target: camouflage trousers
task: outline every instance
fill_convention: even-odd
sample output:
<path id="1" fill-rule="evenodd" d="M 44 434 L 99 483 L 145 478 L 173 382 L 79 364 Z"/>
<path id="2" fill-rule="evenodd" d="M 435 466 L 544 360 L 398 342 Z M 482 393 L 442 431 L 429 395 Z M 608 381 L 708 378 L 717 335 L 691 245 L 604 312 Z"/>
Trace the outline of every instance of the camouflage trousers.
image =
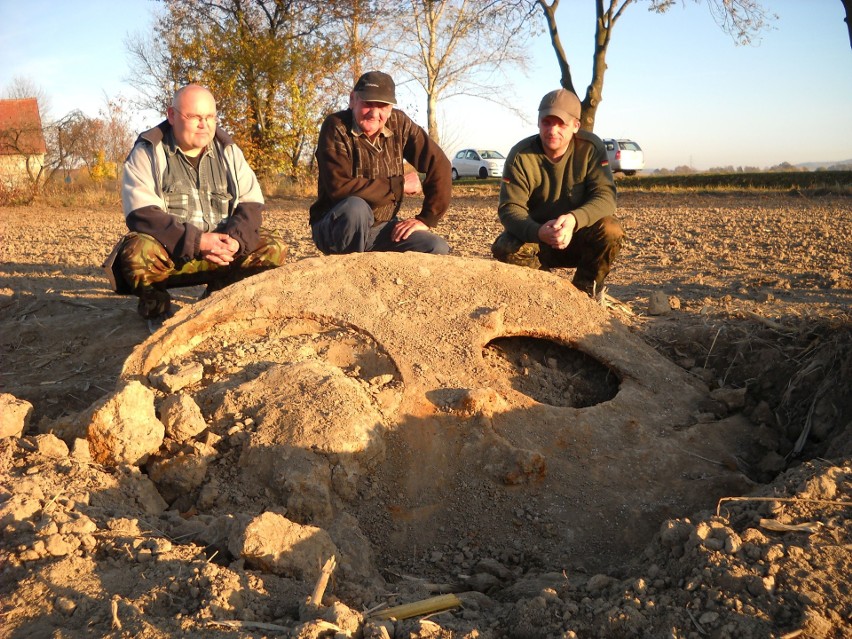
<path id="1" fill-rule="evenodd" d="M 607 216 L 590 226 L 577 230 L 568 246 L 561 250 L 542 243 L 527 243 L 507 231 L 500 234 L 492 245 L 492 255 L 499 261 L 535 269 L 548 270 L 552 268 L 577 268 L 572 281 L 573 285 L 593 297 L 601 289 L 614 261 L 620 252 L 624 231 L 618 219 L 613 216 Z"/>
<path id="2" fill-rule="evenodd" d="M 171 306 L 171 297 L 166 289 L 207 284 L 206 294 L 263 271 L 280 266 L 286 262 L 287 247 L 278 233 L 261 228 L 259 232 L 259 245 L 252 253 L 225 266 L 215 264 L 205 259 L 191 260 L 178 265 L 170 257 L 164 246 L 152 236 L 141 233 L 130 233 L 123 238 L 117 257 L 120 273 L 125 285 L 117 287 L 117 291 L 139 296 L 138 312 L 147 319 L 169 313 Z"/>

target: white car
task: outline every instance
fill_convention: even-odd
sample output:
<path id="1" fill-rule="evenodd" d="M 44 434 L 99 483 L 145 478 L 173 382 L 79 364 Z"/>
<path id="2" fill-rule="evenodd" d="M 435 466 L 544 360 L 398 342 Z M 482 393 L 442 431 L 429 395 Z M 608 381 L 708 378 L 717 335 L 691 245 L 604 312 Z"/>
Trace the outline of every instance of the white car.
<path id="1" fill-rule="evenodd" d="M 452 179 L 455 180 L 461 177 L 473 176 L 482 179 L 489 177 L 502 177 L 505 161 L 505 157 L 500 153 L 493 150 L 463 149 L 456 154 L 452 161 Z"/>
<path id="2" fill-rule="evenodd" d="M 636 142 L 626 139 L 603 139 L 612 173 L 621 172 L 628 176 L 632 176 L 638 171 L 644 169 L 644 155 L 642 150 Z"/>

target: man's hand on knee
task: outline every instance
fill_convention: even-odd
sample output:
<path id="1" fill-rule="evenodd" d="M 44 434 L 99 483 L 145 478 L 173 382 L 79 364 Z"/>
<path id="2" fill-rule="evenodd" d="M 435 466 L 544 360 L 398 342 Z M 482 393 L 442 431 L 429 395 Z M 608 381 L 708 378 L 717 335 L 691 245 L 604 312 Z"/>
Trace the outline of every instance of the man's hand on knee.
<path id="1" fill-rule="evenodd" d="M 549 220 L 540 227 L 538 235 L 540 240 L 544 243 L 558 250 L 565 249 L 570 243 L 577 225 L 576 219 L 570 212 L 553 220 Z"/>
<path id="2" fill-rule="evenodd" d="M 202 233 L 199 246 L 202 257 L 214 264 L 225 266 L 233 262 L 234 257 L 239 250 L 239 244 L 234 238 L 222 233 Z"/>
<path id="3" fill-rule="evenodd" d="M 408 218 L 397 223 L 393 228 L 391 234 L 392 241 L 397 242 L 408 239 L 411 234 L 416 231 L 428 230 L 428 226 L 417 218 Z"/>

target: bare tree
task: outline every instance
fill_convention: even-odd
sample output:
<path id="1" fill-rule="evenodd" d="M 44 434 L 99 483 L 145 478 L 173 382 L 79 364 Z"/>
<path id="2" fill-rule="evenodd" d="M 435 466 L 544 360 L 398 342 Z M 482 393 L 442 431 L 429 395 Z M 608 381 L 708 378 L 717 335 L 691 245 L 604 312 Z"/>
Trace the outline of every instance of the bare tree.
<path id="1" fill-rule="evenodd" d="M 137 89 L 139 96 L 135 103 L 141 109 L 154 111 L 164 115 L 174 93 L 179 86 L 171 67 L 169 50 L 164 39 L 159 37 L 151 38 L 150 33 L 129 35 L 123 42 L 130 58 L 131 76 L 126 80 Z"/>
<path id="2" fill-rule="evenodd" d="M 396 27 L 400 22 L 401 13 L 399 0 L 350 0 L 337 5 L 338 21 L 345 36 L 343 47 L 346 52 L 340 70 L 340 78 L 347 94 L 359 77 L 368 70 L 383 70 L 388 63 L 395 38 L 398 34 Z"/>
<path id="3" fill-rule="evenodd" d="M 412 34 L 411 24 L 403 23 L 395 52 L 400 61 L 400 68 L 421 86 L 427 97 L 427 126 L 430 137 L 440 143 L 437 109 L 438 102 L 459 95 L 473 96 L 514 108 L 502 96 L 496 79 L 502 70 L 510 66 L 525 66 L 527 59 L 526 43 L 533 32 L 528 19 L 531 8 L 521 2 L 502 0 L 411 0 L 400 3 L 400 11 L 407 12 L 414 22 Z"/>
<path id="4" fill-rule="evenodd" d="M 91 142 L 97 134 L 97 129 L 101 126 L 98 121 L 88 117 L 81 110 L 74 110 L 44 128 L 47 147 L 47 152 L 44 169 L 43 182 L 47 183 L 54 179 L 55 175 L 61 171 L 67 175 L 71 170 L 84 165 L 88 166 L 92 160 L 91 153 Z"/>
<path id="5" fill-rule="evenodd" d="M 130 120 L 128 99 L 121 97 L 110 98 L 104 94 L 104 105 L 99 113 L 99 121 L 103 123 L 102 132 L 102 137 L 96 141 L 96 149 L 103 152 L 105 160 L 120 167 L 134 141 L 135 133 Z"/>
<path id="6" fill-rule="evenodd" d="M 592 79 L 582 99 L 581 129 L 593 131 L 597 109 L 602 101 L 607 52 L 614 26 L 629 5 L 638 4 L 637 0 L 595 0 L 596 12 L 595 43 L 593 61 Z M 758 0 L 692 0 L 697 3 L 705 2 L 713 18 L 724 31 L 732 36 L 738 45 L 752 44 L 756 36 L 769 27 L 769 23 L 778 17 L 773 14 L 769 14 Z M 560 70 L 562 86 L 580 95 L 574 86 L 568 61 L 559 37 L 555 16 L 560 0 L 535 0 L 543 12 L 553 48 L 556 54 Z M 679 0 L 648 0 L 649 11 L 663 13 L 679 2 Z M 842 0 L 846 3 L 852 0 Z"/>
<path id="7" fill-rule="evenodd" d="M 852 0 L 841 0 L 844 7 L 846 16 L 844 19 L 847 25 L 847 30 L 849 35 L 850 41 L 850 46 L 852 46 Z"/>

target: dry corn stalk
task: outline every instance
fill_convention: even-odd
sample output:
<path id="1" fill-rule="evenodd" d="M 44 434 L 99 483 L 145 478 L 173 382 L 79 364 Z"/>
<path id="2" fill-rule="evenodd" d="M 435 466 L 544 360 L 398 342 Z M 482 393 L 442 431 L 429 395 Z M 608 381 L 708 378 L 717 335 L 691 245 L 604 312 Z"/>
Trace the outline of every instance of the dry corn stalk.
<path id="1" fill-rule="evenodd" d="M 325 563 L 322 568 L 321 572 L 309 601 L 309 603 L 315 606 L 320 606 L 331 574 L 334 570 L 336 566 L 336 558 L 333 554 Z"/>
<path id="2" fill-rule="evenodd" d="M 443 611 L 458 607 L 462 605 L 462 601 L 454 594 L 448 594 L 429 598 L 420 601 L 393 607 L 378 611 L 370 616 L 374 619 L 395 619 L 399 620 Z"/>

